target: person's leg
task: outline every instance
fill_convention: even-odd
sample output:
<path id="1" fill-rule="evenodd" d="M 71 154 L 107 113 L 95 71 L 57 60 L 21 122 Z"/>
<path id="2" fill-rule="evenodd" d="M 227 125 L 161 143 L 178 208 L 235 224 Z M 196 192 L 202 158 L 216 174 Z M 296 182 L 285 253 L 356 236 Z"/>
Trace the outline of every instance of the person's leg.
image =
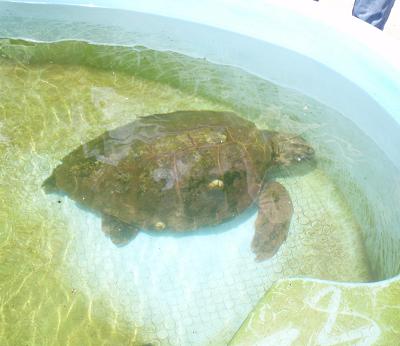
<path id="1" fill-rule="evenodd" d="M 356 17 L 361 19 L 369 23 L 382 30 L 389 16 L 391 10 L 395 1 L 396 0 L 355 0 L 352 14 Z"/>

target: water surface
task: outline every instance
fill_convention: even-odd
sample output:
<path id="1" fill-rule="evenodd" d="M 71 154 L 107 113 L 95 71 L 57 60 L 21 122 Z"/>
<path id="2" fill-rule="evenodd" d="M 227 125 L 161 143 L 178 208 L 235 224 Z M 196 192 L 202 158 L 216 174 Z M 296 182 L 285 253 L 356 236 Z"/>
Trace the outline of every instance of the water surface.
<path id="1" fill-rule="evenodd" d="M 368 201 L 348 172 L 350 168 L 363 162 L 374 163 L 369 154 L 380 151 L 340 114 L 300 94 L 280 87 L 233 67 L 213 64 L 203 59 L 194 59 L 171 52 L 162 52 L 139 47 L 98 46 L 80 42 L 38 43 L 4 39 L 0 43 L 0 180 L 1 267 L 0 272 L 0 344 L 101 344 L 222 345 L 226 344 L 265 291 L 278 279 L 290 276 L 301 276 L 351 282 L 366 282 L 374 279 L 377 269 L 371 271 L 366 254 L 368 227 L 374 227 L 373 219 L 362 222 L 349 206 L 349 196 L 360 196 L 360 211 L 368 207 Z M 254 209 L 223 225 L 186 237 L 161 237 L 142 232 L 127 247 L 117 248 L 101 233 L 101 221 L 97 215 L 80 208 L 66 196 L 46 195 L 40 186 L 64 156 L 80 145 L 106 131 L 131 121 L 140 116 L 184 110 L 232 110 L 255 123 L 260 128 L 290 132 L 304 136 L 315 147 L 319 166 L 303 173 L 287 170 L 276 173 L 276 179 L 289 190 L 294 206 L 294 215 L 286 242 L 270 261 L 256 263 L 250 247 L 256 216 Z M 382 170 L 392 172 L 388 163 Z M 390 257 L 386 262 L 395 263 Z"/>

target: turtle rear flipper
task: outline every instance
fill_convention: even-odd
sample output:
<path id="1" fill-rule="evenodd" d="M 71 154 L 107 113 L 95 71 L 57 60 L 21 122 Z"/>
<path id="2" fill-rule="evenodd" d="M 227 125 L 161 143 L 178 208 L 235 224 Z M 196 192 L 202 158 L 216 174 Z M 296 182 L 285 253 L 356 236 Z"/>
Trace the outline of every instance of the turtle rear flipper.
<path id="1" fill-rule="evenodd" d="M 273 256 L 278 250 L 282 243 L 286 240 L 293 212 L 293 206 L 288 192 L 284 186 L 277 182 L 271 182 L 271 183 L 264 185 L 260 193 L 258 203 L 258 214 L 255 225 L 255 233 L 252 242 L 252 250 L 256 256 L 256 261 L 263 261 Z"/>
<path id="2" fill-rule="evenodd" d="M 46 179 L 42 184 L 42 188 L 43 188 L 46 194 L 48 194 L 58 192 L 58 190 L 56 182 L 55 174 L 54 173 Z"/>
<path id="3" fill-rule="evenodd" d="M 106 215 L 102 215 L 102 230 L 111 240 L 116 246 L 121 247 L 127 245 L 131 240 L 135 238 L 138 232 L 138 228 L 134 226 L 127 224 L 112 216 Z"/>

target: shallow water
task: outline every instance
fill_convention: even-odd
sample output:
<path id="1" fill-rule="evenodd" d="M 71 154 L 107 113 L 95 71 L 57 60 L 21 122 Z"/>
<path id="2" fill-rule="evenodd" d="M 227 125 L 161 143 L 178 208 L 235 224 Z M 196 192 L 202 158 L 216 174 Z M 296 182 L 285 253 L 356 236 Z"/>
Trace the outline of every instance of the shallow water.
<path id="1" fill-rule="evenodd" d="M 193 59 L 170 52 L 159 52 L 140 48 L 96 46 L 75 42 L 47 44 L 26 42 L 19 40 L 2 40 L 0 46 L 0 154 L 1 160 L 0 215 L 1 239 L 0 258 L 2 265 L 0 271 L 0 344 L 103 344 L 222 345 L 226 344 L 265 291 L 278 279 L 290 276 L 302 276 L 342 281 L 363 282 L 373 280 L 365 250 L 365 228 L 349 207 L 346 188 L 355 187 L 347 193 L 360 193 L 350 175 L 346 176 L 333 159 L 332 150 L 340 155 L 343 168 L 365 159 L 363 152 L 343 134 L 347 131 L 353 136 L 358 133 L 342 116 L 310 99 L 267 82 L 234 68 L 214 65 L 202 59 Z M 96 215 L 80 208 L 67 197 L 45 194 L 41 185 L 64 156 L 81 144 L 108 130 L 129 122 L 142 115 L 196 109 L 231 110 L 255 122 L 259 127 L 301 134 L 313 144 L 317 152 L 319 166 L 306 172 L 286 171 L 277 173 L 277 179 L 289 190 L 294 206 L 294 215 L 287 240 L 271 260 L 257 263 L 250 249 L 256 211 L 251 210 L 226 224 L 211 229 L 203 235 L 199 233 L 179 238 L 141 233 L 127 247 L 117 248 L 101 233 L 101 221 Z M 335 175 L 348 180 L 338 188 Z M 344 131 L 333 132 L 331 126 Z"/>

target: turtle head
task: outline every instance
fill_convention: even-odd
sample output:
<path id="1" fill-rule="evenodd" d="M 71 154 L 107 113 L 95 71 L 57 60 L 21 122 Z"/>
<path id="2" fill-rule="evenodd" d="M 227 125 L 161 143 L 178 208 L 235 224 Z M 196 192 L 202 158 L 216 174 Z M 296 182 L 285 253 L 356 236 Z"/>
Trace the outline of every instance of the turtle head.
<path id="1" fill-rule="evenodd" d="M 264 137 L 271 148 L 272 153 L 272 157 L 275 163 L 282 166 L 287 166 L 300 163 L 306 161 L 310 161 L 314 159 L 315 153 L 314 149 L 300 136 L 286 133 L 281 133 L 277 132 L 263 131 Z"/>

